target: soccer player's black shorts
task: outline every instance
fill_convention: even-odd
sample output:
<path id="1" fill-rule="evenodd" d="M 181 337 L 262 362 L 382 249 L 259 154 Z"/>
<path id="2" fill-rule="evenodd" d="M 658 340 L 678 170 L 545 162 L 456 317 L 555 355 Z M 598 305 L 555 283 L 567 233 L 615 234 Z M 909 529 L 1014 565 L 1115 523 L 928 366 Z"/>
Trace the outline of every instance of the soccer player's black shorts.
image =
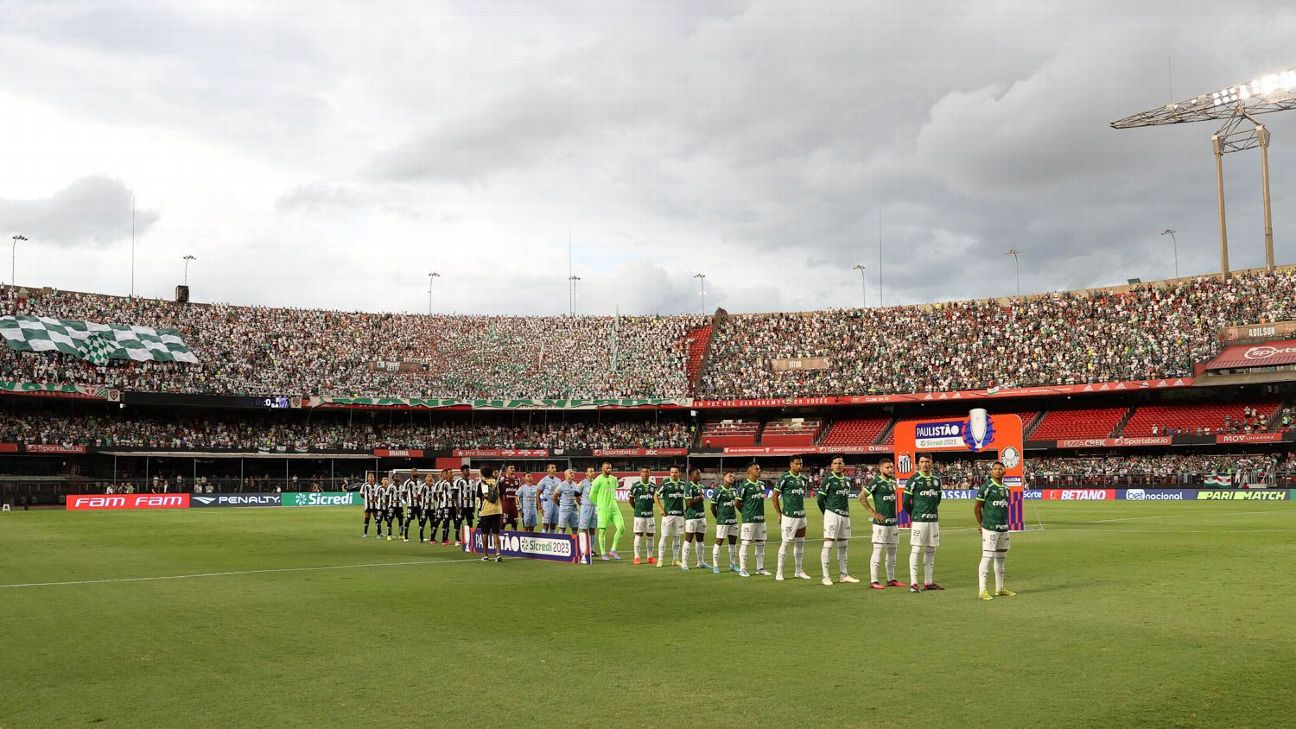
<path id="1" fill-rule="evenodd" d="M 365 513 L 368 514 L 377 514 L 379 510 L 376 508 L 371 507 L 365 509 Z"/>
<path id="2" fill-rule="evenodd" d="M 422 521 L 425 517 L 425 513 L 422 507 L 415 506 L 411 508 L 411 520 L 417 519 Z"/>
<path id="3" fill-rule="evenodd" d="M 489 534 L 493 533 L 498 534 L 501 530 L 501 515 L 484 515 L 480 517 L 477 529 L 485 534 Z"/>

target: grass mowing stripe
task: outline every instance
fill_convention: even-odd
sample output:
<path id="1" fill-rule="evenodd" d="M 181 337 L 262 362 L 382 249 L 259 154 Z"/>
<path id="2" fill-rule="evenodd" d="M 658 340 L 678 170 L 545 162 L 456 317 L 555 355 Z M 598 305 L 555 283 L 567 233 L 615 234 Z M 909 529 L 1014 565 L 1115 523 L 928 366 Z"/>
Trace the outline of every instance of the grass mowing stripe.
<path id="1" fill-rule="evenodd" d="M 477 560 L 465 558 L 459 559 L 425 560 L 379 563 L 296 567 L 214 572 L 158 576 L 113 578 L 33 583 L 0 584 L 0 589 L 119 583 L 140 582 L 199 578 L 278 573 L 337 570 L 418 565 L 460 563 L 467 564 Z"/>

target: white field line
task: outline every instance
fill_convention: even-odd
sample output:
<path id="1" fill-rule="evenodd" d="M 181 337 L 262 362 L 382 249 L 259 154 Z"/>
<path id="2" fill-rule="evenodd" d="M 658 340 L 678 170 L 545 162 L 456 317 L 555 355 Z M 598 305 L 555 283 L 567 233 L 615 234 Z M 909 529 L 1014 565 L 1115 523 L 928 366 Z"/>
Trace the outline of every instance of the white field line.
<path id="1" fill-rule="evenodd" d="M 434 559 L 378 563 L 257 569 L 159 576 L 114 578 L 31 583 L 0 584 L 0 589 L 80 585 L 157 581 L 230 576 L 298 572 L 339 570 L 436 564 L 471 563 L 477 561 L 472 559 Z"/>

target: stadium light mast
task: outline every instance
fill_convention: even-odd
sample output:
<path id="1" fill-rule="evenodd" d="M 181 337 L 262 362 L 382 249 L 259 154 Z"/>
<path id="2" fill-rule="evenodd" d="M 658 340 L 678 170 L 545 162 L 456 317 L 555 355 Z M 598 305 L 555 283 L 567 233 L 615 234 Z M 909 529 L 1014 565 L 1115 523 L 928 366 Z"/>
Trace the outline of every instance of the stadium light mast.
<path id="1" fill-rule="evenodd" d="M 11 266 L 11 279 L 10 284 L 16 287 L 16 247 L 19 241 L 28 241 L 26 237 L 20 234 L 12 235 Z"/>
<path id="2" fill-rule="evenodd" d="M 1174 265 L 1175 279 L 1179 278 L 1179 265 L 1177 253 L 1177 242 L 1176 235 L 1177 231 L 1173 229 L 1167 228 L 1161 232 L 1161 236 L 1170 236 L 1172 240 L 1172 244 L 1174 256 Z"/>
<path id="3" fill-rule="evenodd" d="M 1269 130 L 1254 117 L 1260 114 L 1296 109 L 1296 66 L 1281 72 L 1263 76 L 1254 80 L 1135 114 L 1112 122 L 1111 126 L 1116 129 L 1222 120 L 1224 124 L 1210 137 L 1216 163 L 1218 213 L 1220 234 L 1221 278 L 1229 277 L 1228 247 L 1222 159 L 1224 154 L 1260 147 L 1266 266 L 1271 271 L 1274 266 L 1273 240 L 1268 163 Z"/>
<path id="4" fill-rule="evenodd" d="M 436 272 L 431 272 L 427 274 L 429 283 L 428 284 L 428 313 L 430 316 L 433 312 L 433 282 L 435 278 L 439 278 L 440 274 Z"/>
<path id="5" fill-rule="evenodd" d="M 190 262 L 197 259 L 192 255 L 186 255 L 183 257 L 184 263 L 184 285 L 187 286 L 187 275 L 188 269 Z"/>
<path id="6" fill-rule="evenodd" d="M 1016 265 L 1016 295 L 1020 298 L 1020 273 L 1019 252 L 1016 248 L 1011 248 L 1005 253 L 1013 257 Z"/>
<path id="7" fill-rule="evenodd" d="M 706 275 L 703 273 L 697 273 L 692 277 L 699 280 L 700 284 L 701 309 L 703 314 L 705 314 L 706 307 L 705 306 L 705 281 Z"/>
<path id="8" fill-rule="evenodd" d="M 852 267 L 852 270 L 856 270 L 860 272 L 861 282 L 862 304 L 862 308 L 866 308 L 867 306 L 866 284 L 865 277 L 866 266 L 862 264 L 857 264 Z"/>
<path id="9" fill-rule="evenodd" d="M 575 292 L 575 282 L 576 282 L 582 279 L 578 276 L 574 275 L 569 275 L 568 279 L 569 283 L 569 316 L 574 316 L 574 299 L 576 295 Z"/>

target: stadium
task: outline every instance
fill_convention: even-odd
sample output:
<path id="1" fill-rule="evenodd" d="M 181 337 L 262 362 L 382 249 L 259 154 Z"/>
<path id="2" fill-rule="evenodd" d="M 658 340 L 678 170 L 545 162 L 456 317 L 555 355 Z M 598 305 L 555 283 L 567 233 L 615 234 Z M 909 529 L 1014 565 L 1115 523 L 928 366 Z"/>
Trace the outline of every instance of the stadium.
<path id="1" fill-rule="evenodd" d="M 1219 198 L 1188 195 L 1201 239 L 1219 234 L 1219 244 L 1185 250 L 1187 270 L 1150 276 L 1111 243 L 1090 243 L 1102 261 L 1081 286 L 1022 284 L 1019 258 L 1049 210 L 1021 214 L 1022 240 L 991 265 L 980 247 L 940 236 L 940 254 L 911 242 L 884 242 L 878 213 L 877 263 L 806 277 L 794 259 L 836 255 L 827 242 L 777 250 L 787 269 L 768 266 L 755 229 L 741 242 L 683 246 L 725 262 L 709 272 L 646 280 L 647 300 L 616 272 L 673 255 L 636 239 L 618 250 L 614 234 L 578 256 L 566 230 L 557 256 L 520 243 L 462 242 L 441 248 L 446 273 L 409 274 L 427 251 L 382 238 L 458 222 L 417 210 L 425 194 L 468 210 L 485 198 L 514 227 L 494 167 L 500 157 L 543 164 L 539 151 L 477 147 L 452 118 L 462 149 L 438 148 L 437 165 L 485 165 L 450 192 L 405 171 L 434 140 L 429 131 L 339 187 L 296 186 L 261 213 L 252 191 L 233 207 L 297 242 L 266 259 L 226 241 L 184 256 L 181 285 L 146 265 L 136 292 L 136 238 L 82 233 L 99 208 L 0 191 L 0 229 L 13 240 L 11 270 L 0 290 L 0 677 L 0 726 L 551 726 L 1285 726 L 1291 705 L 1280 685 L 1294 667 L 1291 555 L 1296 533 L 1296 264 L 1272 226 L 1293 198 L 1270 199 L 1268 113 L 1296 108 L 1296 72 L 1287 71 L 1144 111 L 1103 105 L 1111 136 L 1133 127 L 1212 121 Z M 1230 201 L 1262 225 L 1264 246 L 1227 239 L 1223 154 L 1262 151 L 1263 211 Z M 267 126 L 252 132 L 225 115 L 205 127 L 265 141 L 258 160 L 293 157 L 286 118 L 315 103 L 288 93 L 282 106 L 231 96 Z M 582 123 L 543 116 L 544 95 L 527 97 L 528 146 L 541 140 L 621 129 L 615 113 Z M 514 7 L 483 26 L 533 43 L 532 29 L 582 27 L 590 19 L 539 18 Z M 481 18 L 405 18 L 418 38 L 472 36 Z M 24 39 L 53 38 L 41 12 L 21 5 L 0 12 Z M 1089 258 L 1057 252 L 1036 275 L 1057 284 Z M 404 311 L 370 295 L 386 288 L 427 297 L 426 313 Z M 554 142 L 556 171 L 610 170 Z M 169 199 L 186 225 L 218 229 L 236 215 L 197 213 L 173 201 Z M 449 53 L 485 81 L 497 66 L 529 62 Z M 675 221 L 671 184 L 633 191 Z M 652 32 L 717 23 L 673 8 Z M 361 249 L 316 242 L 331 227 L 368 236 Z M 229 250 L 217 277 L 189 286 L 190 269 Z M 397 269 L 375 277 L 364 272 L 388 245 Z M 0 99 L 27 99 L 25 86 L 0 74 Z M 935 208 L 895 205 L 908 227 Z M 883 254 L 910 270 L 883 282 Z M 976 228 L 964 212 L 950 211 L 942 226 Z M 1093 174 L 1114 179 L 1126 168 L 1110 158 Z M 737 2 L 723 23 L 761 14 Z M 546 199 L 530 170 L 517 188 Z M 285 56 L 304 64 L 317 49 L 297 46 Z M 660 171 L 635 151 L 635 175 Z M 1162 185 L 1121 194 L 1172 197 Z M 58 59 L 90 54 L 73 39 Z M 184 188 L 190 170 L 156 178 Z M 129 293 L 118 269 L 129 244 Z M 832 212 L 802 199 L 805 218 Z M 222 22 L 252 29 L 254 13 Z M 276 64 L 254 52 L 248 69 Z M 1204 79 L 1229 70 L 1192 67 Z M 770 39 L 748 26 L 736 37 Z"/>

